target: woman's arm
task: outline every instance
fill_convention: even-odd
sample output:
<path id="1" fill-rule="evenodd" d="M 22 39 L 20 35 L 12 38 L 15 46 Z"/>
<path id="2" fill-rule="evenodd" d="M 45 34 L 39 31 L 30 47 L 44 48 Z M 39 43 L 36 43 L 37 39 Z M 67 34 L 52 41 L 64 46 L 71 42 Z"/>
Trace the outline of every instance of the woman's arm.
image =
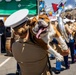
<path id="1" fill-rule="evenodd" d="M 67 25 L 66 23 L 65 28 L 68 34 L 72 34 L 73 32 L 70 28 L 68 24 Z"/>

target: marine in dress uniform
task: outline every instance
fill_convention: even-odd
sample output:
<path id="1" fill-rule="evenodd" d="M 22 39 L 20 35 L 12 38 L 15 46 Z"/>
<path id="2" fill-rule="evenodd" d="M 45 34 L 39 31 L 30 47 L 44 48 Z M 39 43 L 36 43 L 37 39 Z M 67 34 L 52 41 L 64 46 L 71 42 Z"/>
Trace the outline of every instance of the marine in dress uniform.
<path id="1" fill-rule="evenodd" d="M 20 66 L 21 70 L 21 75 L 41 75 L 42 73 L 44 74 L 42 75 L 48 75 L 45 73 L 43 73 L 45 71 L 47 66 L 47 52 L 39 46 L 34 43 L 30 40 L 29 30 L 29 26 L 26 26 L 26 23 L 28 19 L 26 16 L 28 15 L 28 10 L 26 9 L 22 9 L 18 11 L 9 16 L 5 22 L 5 26 L 10 26 L 16 31 L 14 32 L 20 36 L 19 40 L 17 40 L 17 41 L 13 43 L 12 48 L 13 55 L 14 57 L 17 61 Z"/>

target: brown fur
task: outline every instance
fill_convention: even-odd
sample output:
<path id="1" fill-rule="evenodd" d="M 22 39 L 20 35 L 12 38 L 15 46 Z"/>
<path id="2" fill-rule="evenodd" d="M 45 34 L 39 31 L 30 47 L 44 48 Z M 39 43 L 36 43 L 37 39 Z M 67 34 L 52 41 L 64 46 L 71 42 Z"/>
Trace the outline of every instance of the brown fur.
<path id="1" fill-rule="evenodd" d="M 43 49 L 47 50 L 48 49 L 47 45 L 43 40 L 39 39 L 36 38 L 34 33 L 33 33 L 32 29 L 38 21 L 36 17 L 34 17 L 34 18 L 30 20 L 29 24 L 31 25 L 30 29 L 32 34 L 34 37 L 34 39 L 38 45 L 40 45 Z M 49 16 L 42 14 L 44 15 L 40 15 L 39 14 L 38 19 L 42 19 L 46 21 L 48 23 L 50 23 L 50 21 L 48 17 Z M 62 55 L 65 56 L 69 54 L 69 50 L 63 51 L 65 50 L 58 49 L 61 51 L 57 51 Z M 53 27 L 56 32 L 55 37 L 57 37 L 61 36 L 61 35 L 57 29 L 56 26 L 53 26 Z"/>

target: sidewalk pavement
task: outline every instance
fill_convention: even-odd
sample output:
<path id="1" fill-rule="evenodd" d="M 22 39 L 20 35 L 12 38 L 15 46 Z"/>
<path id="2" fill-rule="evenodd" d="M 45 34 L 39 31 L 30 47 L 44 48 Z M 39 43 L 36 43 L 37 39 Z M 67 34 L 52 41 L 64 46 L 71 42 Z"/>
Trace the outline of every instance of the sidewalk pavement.
<path id="1" fill-rule="evenodd" d="M 14 58 L 15 57 L 10 56 L 6 56 L 6 54 L 0 54 L 0 75 L 15 75 L 16 71 L 16 64 L 17 66 L 16 61 Z M 76 63 L 72 64 L 71 63 L 71 58 L 69 56 L 70 69 L 68 69 L 66 70 L 64 66 L 62 66 L 62 70 L 60 74 L 55 74 L 55 69 L 56 63 L 55 65 L 56 61 L 54 58 L 54 60 L 50 60 L 51 64 L 52 70 L 53 75 L 76 75 Z"/>

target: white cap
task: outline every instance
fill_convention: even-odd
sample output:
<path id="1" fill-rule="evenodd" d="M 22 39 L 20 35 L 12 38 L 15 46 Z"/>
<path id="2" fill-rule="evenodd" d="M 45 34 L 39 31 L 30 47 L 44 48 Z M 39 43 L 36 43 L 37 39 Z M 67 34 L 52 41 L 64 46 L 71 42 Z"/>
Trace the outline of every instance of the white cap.
<path id="1" fill-rule="evenodd" d="M 28 18 L 26 16 L 28 15 L 29 11 L 28 9 L 23 9 L 19 10 L 10 15 L 6 20 L 4 24 L 6 27 L 15 27 L 19 25 L 28 20 Z"/>
<path id="2" fill-rule="evenodd" d="M 73 23 L 75 20 L 71 20 L 71 19 L 66 18 L 64 19 L 63 20 L 64 23 L 71 22 Z"/>
<path id="3" fill-rule="evenodd" d="M 63 19 L 64 24 L 65 23 L 70 21 L 68 20 L 70 19 L 67 18 Z"/>

